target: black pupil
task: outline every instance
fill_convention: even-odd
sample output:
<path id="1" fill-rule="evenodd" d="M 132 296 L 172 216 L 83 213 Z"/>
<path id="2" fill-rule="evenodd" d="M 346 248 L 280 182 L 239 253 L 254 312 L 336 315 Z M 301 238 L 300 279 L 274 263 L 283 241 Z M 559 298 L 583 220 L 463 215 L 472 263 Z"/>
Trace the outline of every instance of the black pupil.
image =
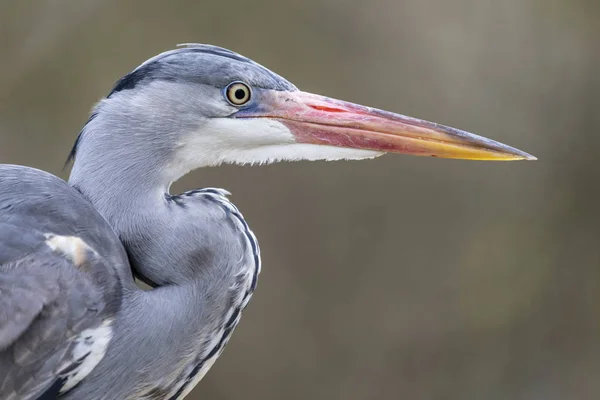
<path id="1" fill-rule="evenodd" d="M 246 95 L 246 91 L 240 88 L 235 90 L 234 95 L 237 100 L 241 100 L 245 99 Z"/>

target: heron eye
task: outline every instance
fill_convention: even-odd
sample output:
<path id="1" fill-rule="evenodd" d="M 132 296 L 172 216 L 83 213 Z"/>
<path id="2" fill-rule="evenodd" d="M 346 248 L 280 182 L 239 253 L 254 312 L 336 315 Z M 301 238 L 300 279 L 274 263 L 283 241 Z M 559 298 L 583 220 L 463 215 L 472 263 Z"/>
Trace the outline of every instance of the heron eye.
<path id="1" fill-rule="evenodd" d="M 251 96 L 251 91 L 249 87 L 245 84 L 240 82 L 234 82 L 229 85 L 226 90 L 226 97 L 230 103 L 236 106 L 240 106 L 246 103 L 250 100 Z"/>

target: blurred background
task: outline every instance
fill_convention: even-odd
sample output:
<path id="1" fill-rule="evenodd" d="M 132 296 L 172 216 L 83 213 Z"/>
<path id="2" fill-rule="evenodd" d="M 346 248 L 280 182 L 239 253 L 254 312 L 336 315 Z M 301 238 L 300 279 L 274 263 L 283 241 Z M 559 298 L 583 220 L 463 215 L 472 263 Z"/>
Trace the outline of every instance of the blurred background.
<path id="1" fill-rule="evenodd" d="M 256 293 L 226 352 L 192 394 L 190 399 L 516 399 L 600 399 L 600 175 L 600 3 L 596 0 L 369 0 L 235 1 L 3 0 L 0 9 L 0 162 L 31 165 L 67 178 L 62 168 L 69 150 L 93 103 L 108 93 L 114 82 L 146 59 L 183 42 L 210 43 L 233 49 L 275 70 L 302 89 L 454 126 L 510 144 L 538 156 L 538 162 L 488 163 L 394 156 L 359 162 L 281 164 L 259 167 L 226 166 L 194 172 L 174 187 L 176 191 L 205 186 L 227 187 L 261 242 L 264 269 Z"/>

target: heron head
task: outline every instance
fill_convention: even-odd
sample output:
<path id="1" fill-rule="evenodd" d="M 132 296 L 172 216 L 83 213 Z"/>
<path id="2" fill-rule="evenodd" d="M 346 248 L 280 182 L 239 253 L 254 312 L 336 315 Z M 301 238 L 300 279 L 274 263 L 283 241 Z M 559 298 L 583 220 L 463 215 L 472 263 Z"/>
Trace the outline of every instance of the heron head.
<path id="1" fill-rule="evenodd" d="M 301 91 L 285 79 L 259 64 L 232 51 L 210 45 L 188 45 L 181 48 L 163 53 L 147 61 L 117 82 L 111 93 L 98 107 L 99 112 L 118 114 L 128 119 L 129 129 L 138 129 L 148 135 L 135 138 L 158 146 L 167 144 L 174 150 L 172 164 L 180 165 L 185 170 L 222 163 L 259 164 L 279 161 L 357 159 L 372 158 L 388 152 L 437 157 L 479 160 L 531 160 L 535 157 L 504 144 L 456 129 L 426 121 Z"/>

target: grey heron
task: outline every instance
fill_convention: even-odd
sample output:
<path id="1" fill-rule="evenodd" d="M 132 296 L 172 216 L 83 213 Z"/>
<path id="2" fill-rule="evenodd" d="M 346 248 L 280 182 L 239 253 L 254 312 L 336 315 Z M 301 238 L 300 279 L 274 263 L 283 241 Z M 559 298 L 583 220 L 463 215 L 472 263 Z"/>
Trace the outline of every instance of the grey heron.
<path id="1" fill-rule="evenodd" d="M 76 141 L 70 157 L 74 162 L 68 183 L 48 173 L 22 166 L 0 165 L 0 398 L 13 400 L 45 398 L 84 399 L 181 399 L 190 392 L 221 354 L 252 295 L 261 267 L 259 244 L 238 209 L 228 199 L 226 190 L 207 188 L 172 196 L 169 185 L 194 169 L 226 163 L 261 164 L 279 161 L 362 159 L 377 157 L 387 152 L 474 160 L 531 160 L 535 157 L 503 144 L 453 128 L 298 90 L 292 83 L 244 56 L 216 46 L 194 44 L 168 51 L 150 59 L 119 80 L 108 95 L 97 104 Z M 141 290 L 134 282 L 132 271 L 153 289 Z"/>

